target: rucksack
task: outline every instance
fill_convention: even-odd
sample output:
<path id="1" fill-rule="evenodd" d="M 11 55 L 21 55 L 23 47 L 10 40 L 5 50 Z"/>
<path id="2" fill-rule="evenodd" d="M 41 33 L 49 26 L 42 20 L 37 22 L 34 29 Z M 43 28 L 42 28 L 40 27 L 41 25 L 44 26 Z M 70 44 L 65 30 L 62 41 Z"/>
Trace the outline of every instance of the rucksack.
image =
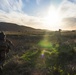
<path id="1" fill-rule="evenodd" d="M 5 61 L 6 54 L 7 46 L 6 42 L 4 41 L 0 41 L 0 62 L 3 63 L 1 62 Z"/>
<path id="2" fill-rule="evenodd" d="M 0 52 L 2 50 L 6 50 L 7 46 L 6 41 L 0 41 Z"/>

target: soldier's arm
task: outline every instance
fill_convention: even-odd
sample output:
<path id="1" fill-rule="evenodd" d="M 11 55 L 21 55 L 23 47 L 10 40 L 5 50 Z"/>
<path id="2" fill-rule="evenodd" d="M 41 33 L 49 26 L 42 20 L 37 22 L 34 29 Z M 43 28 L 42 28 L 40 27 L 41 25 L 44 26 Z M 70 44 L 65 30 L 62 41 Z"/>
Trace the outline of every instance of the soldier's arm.
<path id="1" fill-rule="evenodd" d="M 11 49 L 14 47 L 14 44 L 12 43 L 13 42 L 7 39 L 6 40 L 6 41 L 10 50 Z"/>
<path id="2" fill-rule="evenodd" d="M 9 45 L 13 45 L 14 47 L 14 44 L 12 43 L 13 42 L 7 39 L 6 40 L 6 41 Z"/>

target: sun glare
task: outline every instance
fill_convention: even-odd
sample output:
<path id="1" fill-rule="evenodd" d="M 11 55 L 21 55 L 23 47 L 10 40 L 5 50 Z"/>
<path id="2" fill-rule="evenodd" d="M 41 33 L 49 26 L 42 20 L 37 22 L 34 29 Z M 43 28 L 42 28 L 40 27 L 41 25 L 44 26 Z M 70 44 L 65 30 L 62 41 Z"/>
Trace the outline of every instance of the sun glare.
<path id="1" fill-rule="evenodd" d="M 62 19 L 61 18 L 60 14 L 59 13 L 54 6 L 50 6 L 50 7 L 47 12 L 47 14 L 44 18 L 44 23 L 46 26 L 46 28 L 55 30 L 60 28 L 59 27 L 59 26 Z"/>

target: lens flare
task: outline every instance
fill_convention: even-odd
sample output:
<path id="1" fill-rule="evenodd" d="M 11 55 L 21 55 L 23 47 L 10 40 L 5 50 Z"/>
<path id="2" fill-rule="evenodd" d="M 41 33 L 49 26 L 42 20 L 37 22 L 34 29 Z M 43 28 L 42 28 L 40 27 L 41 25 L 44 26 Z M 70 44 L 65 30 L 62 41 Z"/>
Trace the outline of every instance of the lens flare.
<path id="1" fill-rule="evenodd" d="M 45 39 L 39 42 L 39 46 L 43 47 L 44 48 L 51 48 L 52 46 L 51 42 L 48 41 L 50 40 Z"/>
<path id="2" fill-rule="evenodd" d="M 41 54 L 42 58 L 43 56 L 44 58 L 45 50 L 42 50 Z"/>

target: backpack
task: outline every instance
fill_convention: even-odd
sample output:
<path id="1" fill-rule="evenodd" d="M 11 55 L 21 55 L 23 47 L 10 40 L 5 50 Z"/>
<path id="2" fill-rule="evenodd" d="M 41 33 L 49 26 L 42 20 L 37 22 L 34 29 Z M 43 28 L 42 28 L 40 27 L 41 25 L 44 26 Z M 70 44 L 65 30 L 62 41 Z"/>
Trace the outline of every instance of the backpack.
<path id="1" fill-rule="evenodd" d="M 6 50 L 7 48 L 7 46 L 6 41 L 0 41 L 0 52 L 2 50 Z"/>
<path id="2" fill-rule="evenodd" d="M 4 61 L 5 59 L 6 52 L 7 48 L 6 42 L 2 41 L 0 41 L 0 62 Z"/>

